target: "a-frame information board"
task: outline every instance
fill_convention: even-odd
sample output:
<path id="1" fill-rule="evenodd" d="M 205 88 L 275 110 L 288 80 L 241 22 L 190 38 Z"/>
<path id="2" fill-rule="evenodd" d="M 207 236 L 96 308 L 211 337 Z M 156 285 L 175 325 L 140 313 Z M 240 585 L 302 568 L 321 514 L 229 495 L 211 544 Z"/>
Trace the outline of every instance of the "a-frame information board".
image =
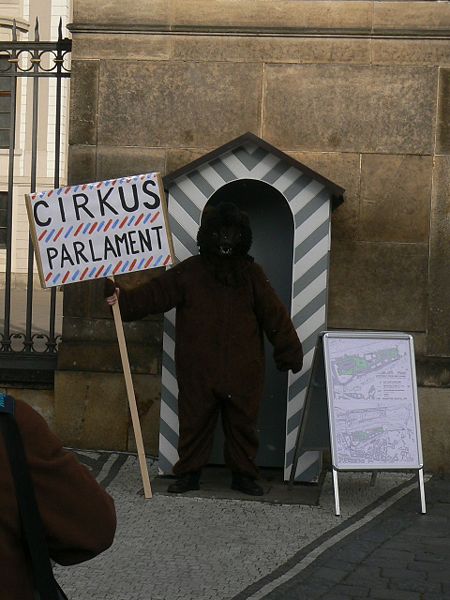
<path id="1" fill-rule="evenodd" d="M 299 432 L 293 466 L 294 474 L 297 457 L 306 450 L 330 448 L 332 465 L 336 515 L 340 515 L 338 471 L 371 471 L 416 470 L 418 475 L 422 513 L 426 513 L 423 473 L 423 466 L 413 341 L 412 336 L 402 333 L 370 332 L 350 332 L 325 332 L 319 336 L 313 363 L 312 373 Z"/>

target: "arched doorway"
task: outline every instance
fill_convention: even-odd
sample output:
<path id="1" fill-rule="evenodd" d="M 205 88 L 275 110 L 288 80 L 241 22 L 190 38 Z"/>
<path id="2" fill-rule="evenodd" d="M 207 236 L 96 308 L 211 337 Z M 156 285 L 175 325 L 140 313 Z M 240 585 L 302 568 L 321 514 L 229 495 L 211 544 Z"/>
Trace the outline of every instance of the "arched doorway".
<path id="1" fill-rule="evenodd" d="M 214 206 L 223 201 L 232 201 L 248 214 L 253 234 L 253 242 L 250 253 L 263 268 L 272 285 L 284 303 L 289 313 L 291 309 L 292 287 L 292 270 L 294 231 L 292 212 L 283 194 L 269 184 L 259 180 L 241 179 L 226 184 L 217 190 L 210 198 L 206 206 Z M 288 374 L 277 371 L 272 355 L 272 346 L 266 341 L 266 369 L 265 388 L 260 411 L 259 424 L 260 447 L 257 458 L 257 464 L 262 467 L 284 467 L 286 430 L 286 402 L 288 382 Z M 212 464 L 222 464 L 223 435 L 219 426 L 211 459 Z"/>

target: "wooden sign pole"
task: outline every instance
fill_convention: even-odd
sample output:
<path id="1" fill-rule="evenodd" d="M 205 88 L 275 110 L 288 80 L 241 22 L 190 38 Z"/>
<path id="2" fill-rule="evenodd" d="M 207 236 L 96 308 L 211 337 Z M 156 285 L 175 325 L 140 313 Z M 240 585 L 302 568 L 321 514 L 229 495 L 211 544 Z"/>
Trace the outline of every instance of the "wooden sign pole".
<path id="1" fill-rule="evenodd" d="M 122 320 L 118 301 L 112 307 L 114 319 L 119 345 L 120 352 L 125 380 L 127 394 L 136 444 L 144 491 L 144 497 L 148 499 L 152 498 L 152 493 L 147 465 L 142 435 L 136 401 L 129 362 Z"/>

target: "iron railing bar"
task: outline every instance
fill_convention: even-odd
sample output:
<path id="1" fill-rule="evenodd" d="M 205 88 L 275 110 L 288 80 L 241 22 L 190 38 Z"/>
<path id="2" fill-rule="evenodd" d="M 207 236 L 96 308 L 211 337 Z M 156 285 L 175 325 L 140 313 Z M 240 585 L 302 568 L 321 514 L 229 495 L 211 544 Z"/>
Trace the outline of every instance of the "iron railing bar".
<path id="1" fill-rule="evenodd" d="M 34 248 L 30 231 L 28 239 L 27 289 L 26 304 L 26 327 L 24 345 L 24 352 L 31 352 L 33 348 L 32 331 L 34 279 Z M 39 80 L 38 78 L 33 80 L 32 109 L 32 143 L 31 162 L 30 191 L 36 193 L 37 169 L 37 152 L 38 130 L 39 115 L 38 111 L 39 107 Z M 39 38 L 39 24 L 36 17 L 35 36 L 36 42 Z M 33 68 L 36 73 L 39 69 L 39 64 L 35 61 Z M 39 53 L 36 49 L 33 54 L 34 59 L 39 59 Z"/>
<path id="2" fill-rule="evenodd" d="M 5 274 L 4 322 L 4 328 L 2 342 L 2 351 L 11 352 L 10 326 L 12 267 L 12 235 L 13 213 L 13 195 L 14 173 L 14 157 L 15 145 L 16 123 L 16 79 L 13 79 L 11 87 L 11 100 L 10 105 L 11 109 L 10 120 L 9 157 L 8 172 L 8 192 L 7 215 L 6 255 Z M 14 62 L 12 64 L 15 72 L 18 64 Z M 16 57 L 15 49 L 12 54 L 15 59 Z"/>
<path id="3" fill-rule="evenodd" d="M 61 78 L 58 76 L 56 80 L 56 111 L 55 134 L 55 152 L 54 175 L 54 185 L 55 189 L 59 187 L 60 183 L 60 161 L 61 139 L 61 101 L 62 93 Z M 49 337 L 48 346 L 50 351 L 53 351 L 56 347 L 55 330 L 56 308 L 56 287 L 52 287 L 51 292 L 50 317 L 49 330 Z M 61 61 L 56 62 L 57 70 L 57 74 L 61 75 L 62 63 Z M 62 54 L 58 52 L 57 58 L 62 58 Z M 61 20 L 59 31 L 61 32 Z"/>
<path id="4" fill-rule="evenodd" d="M 59 42 L 46 42 L 20 41 L 16 42 L 0 41 L 0 51 L 19 50 L 39 50 L 44 51 L 53 50 L 70 51 L 72 47 L 72 40 L 69 38 L 65 38 Z"/>
<path id="5" fill-rule="evenodd" d="M 50 383 L 49 374 L 55 370 L 57 357 L 57 347 L 60 336 L 55 335 L 57 289 L 52 287 L 50 297 L 49 334 L 33 335 L 33 318 L 36 308 L 33 304 L 36 296 L 33 284 L 34 250 L 29 237 L 25 334 L 11 334 L 11 318 L 13 282 L 12 264 L 14 260 L 14 254 L 12 249 L 13 233 L 14 181 L 16 165 L 14 163 L 18 93 L 17 88 L 17 78 L 33 78 L 32 106 L 31 161 L 30 191 L 37 191 L 39 152 L 38 129 L 40 102 L 39 78 L 56 79 L 55 156 L 54 188 L 60 187 L 61 141 L 63 110 L 61 104 L 63 79 L 70 78 L 70 53 L 72 46 L 72 40 L 62 37 L 62 19 L 60 23 L 57 42 L 41 42 L 38 38 L 38 20 L 36 20 L 36 38 L 34 42 L 17 41 L 17 28 L 13 27 L 13 42 L 0 42 L 0 56 L 8 66 L 6 70 L 0 70 L 0 77 L 9 78 L 11 91 L 11 114 L 8 175 L 8 202 L 6 242 L 5 307 L 4 334 L 0 336 L 0 371 L 5 375 L 5 381 L 12 381 L 16 377 L 13 371 L 17 372 L 17 381 L 22 380 L 19 372 L 23 371 L 23 381 L 42 381 L 46 384 Z M 22 349 L 14 341 L 15 337 L 21 338 Z M 42 61 L 46 54 L 51 62 Z M 37 345 L 36 338 L 41 340 Z"/>
<path id="6" fill-rule="evenodd" d="M 19 78 L 23 77 L 36 78 L 58 78 L 59 76 L 56 71 L 48 72 L 42 72 L 36 73 L 25 71 L 27 72 L 22 72 L 18 71 L 17 73 L 9 72 L 2 72 L 0 69 L 0 76 L 3 77 Z M 71 74 L 70 72 L 62 72 L 60 75 L 61 78 L 70 78 Z"/>

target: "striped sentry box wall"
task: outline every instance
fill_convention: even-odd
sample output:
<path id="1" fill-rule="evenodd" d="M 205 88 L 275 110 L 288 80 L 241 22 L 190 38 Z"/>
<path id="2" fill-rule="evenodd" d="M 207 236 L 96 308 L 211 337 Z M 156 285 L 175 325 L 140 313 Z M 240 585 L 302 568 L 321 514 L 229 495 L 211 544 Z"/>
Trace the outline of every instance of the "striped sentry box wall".
<path id="1" fill-rule="evenodd" d="M 224 185 L 242 179 L 260 180 L 274 187 L 283 195 L 291 210 L 294 224 L 294 248 L 292 282 L 291 317 L 302 341 L 305 354 L 304 367 L 301 373 L 295 375 L 290 372 L 288 377 L 286 435 L 284 475 L 288 481 L 293 461 L 299 422 L 309 380 L 309 375 L 318 333 L 326 329 L 327 288 L 330 240 L 330 210 L 341 202 L 344 190 L 306 167 L 253 134 L 248 133 L 164 178 L 167 196 L 169 218 L 176 258 L 179 262 L 198 253 L 196 238 L 203 209 L 213 194 Z M 178 426 L 177 401 L 178 391 L 174 359 L 175 339 L 175 310 L 165 314 L 163 345 L 161 410 L 160 418 L 159 473 L 169 473 L 177 460 Z M 308 480 L 316 476 L 319 456 L 317 452 L 306 452 L 299 459 L 295 479 Z"/>

